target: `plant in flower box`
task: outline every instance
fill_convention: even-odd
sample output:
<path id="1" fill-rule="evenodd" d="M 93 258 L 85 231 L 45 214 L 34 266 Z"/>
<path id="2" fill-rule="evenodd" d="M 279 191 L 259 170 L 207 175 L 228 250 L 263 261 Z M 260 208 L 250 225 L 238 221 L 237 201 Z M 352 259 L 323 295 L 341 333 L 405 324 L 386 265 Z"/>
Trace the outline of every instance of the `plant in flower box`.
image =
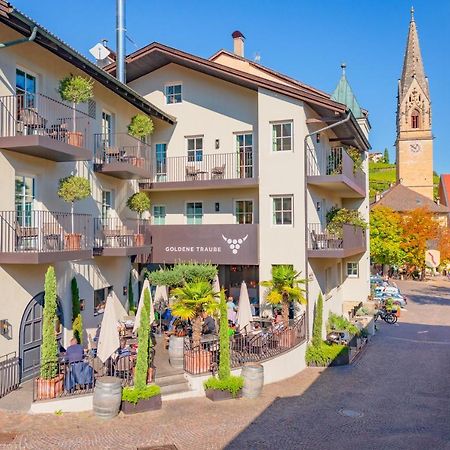
<path id="1" fill-rule="evenodd" d="M 140 226 L 140 222 L 142 218 L 143 213 L 150 210 L 151 203 L 149 197 L 143 192 L 137 192 L 130 196 L 127 201 L 127 205 L 129 209 L 139 214 L 137 233 L 134 237 L 134 244 L 137 246 L 143 246 L 145 241 L 144 236 L 141 232 Z"/>
<path id="2" fill-rule="evenodd" d="M 162 405 L 160 387 L 154 384 L 147 384 L 148 373 L 149 369 L 149 355 L 152 343 L 150 337 L 150 293 L 147 287 L 144 292 L 144 303 L 141 313 L 138 331 L 138 345 L 137 360 L 134 375 L 134 386 L 128 386 L 123 389 L 122 394 L 122 411 L 126 414 L 130 414 L 153 410 L 160 409 Z"/>
<path id="3" fill-rule="evenodd" d="M 66 234 L 65 239 L 65 248 L 69 250 L 76 250 L 81 248 L 81 233 L 75 233 L 74 228 L 74 204 L 76 201 L 80 201 L 87 198 L 91 195 L 91 190 L 89 180 L 79 176 L 71 175 L 59 180 L 58 196 L 71 204 L 71 233 Z"/>
<path id="4" fill-rule="evenodd" d="M 55 325 L 57 318 L 57 296 L 56 277 L 54 269 L 51 265 L 47 270 L 45 277 L 43 320 L 41 355 L 40 377 L 35 380 L 37 400 L 55 398 L 62 392 L 63 386 L 63 375 L 58 373 L 58 346 L 55 331 Z"/>
<path id="5" fill-rule="evenodd" d="M 220 315 L 219 340 L 219 366 L 218 377 L 212 376 L 204 382 L 205 393 L 208 398 L 213 401 L 223 400 L 240 397 L 244 382 L 243 377 L 231 375 L 230 364 L 230 340 L 228 326 L 227 308 L 225 295 L 223 289 L 220 294 L 220 303 L 219 307 Z"/>

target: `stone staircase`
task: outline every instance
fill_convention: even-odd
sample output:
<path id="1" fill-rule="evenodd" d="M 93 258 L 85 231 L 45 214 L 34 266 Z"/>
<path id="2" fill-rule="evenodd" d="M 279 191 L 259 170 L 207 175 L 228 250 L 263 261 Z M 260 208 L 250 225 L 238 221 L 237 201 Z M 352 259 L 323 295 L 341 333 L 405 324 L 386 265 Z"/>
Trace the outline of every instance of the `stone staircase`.
<path id="1" fill-rule="evenodd" d="M 175 371 L 175 370 L 171 373 L 167 373 L 159 375 L 157 370 L 156 373 L 155 383 L 161 387 L 161 392 L 163 399 L 169 396 L 173 397 L 176 394 L 184 394 L 190 391 L 187 381 L 184 376 L 184 372 L 179 370 Z"/>

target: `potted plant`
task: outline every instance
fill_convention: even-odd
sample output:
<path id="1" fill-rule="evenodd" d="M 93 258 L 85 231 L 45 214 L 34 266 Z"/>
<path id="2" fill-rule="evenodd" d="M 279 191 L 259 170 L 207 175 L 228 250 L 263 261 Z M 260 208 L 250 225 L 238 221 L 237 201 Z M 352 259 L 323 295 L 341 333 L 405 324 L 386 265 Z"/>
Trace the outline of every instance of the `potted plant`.
<path id="1" fill-rule="evenodd" d="M 144 303 L 141 313 L 138 331 L 138 343 L 137 360 L 134 375 L 134 386 L 126 386 L 122 392 L 122 411 L 126 414 L 131 414 L 160 409 L 162 404 L 160 387 L 154 384 L 147 384 L 149 373 L 149 354 L 151 349 L 150 328 L 150 290 L 146 288 L 144 292 Z"/>
<path id="2" fill-rule="evenodd" d="M 152 134 L 154 130 L 154 126 L 152 121 L 150 117 L 146 115 L 142 114 L 138 114 L 133 116 L 128 127 L 128 134 L 134 137 L 138 140 L 138 151 L 136 156 L 130 159 L 132 163 L 138 167 L 143 167 L 144 158 L 140 153 L 140 144 L 143 139 L 148 136 Z"/>
<path id="3" fill-rule="evenodd" d="M 193 281 L 195 282 L 186 283 L 181 287 L 172 290 L 171 294 L 175 299 L 172 309 L 172 314 L 186 320 L 190 319 L 192 323 L 192 349 L 184 353 L 185 365 L 192 364 L 196 371 L 200 373 L 209 371 L 211 366 L 211 355 L 209 351 L 202 350 L 201 344 L 202 319 L 201 314 L 205 312 L 212 315 L 218 308 L 218 304 L 215 297 L 218 294 L 213 291 L 210 283 L 206 281 Z"/>
<path id="4" fill-rule="evenodd" d="M 213 401 L 217 401 L 241 397 L 244 381 L 242 376 L 232 376 L 230 369 L 230 339 L 228 329 L 228 323 L 226 299 L 223 289 L 220 293 L 220 316 L 219 339 L 219 369 L 217 377 L 211 377 L 204 382 L 205 393 L 206 397 Z"/>
<path id="5" fill-rule="evenodd" d="M 140 231 L 140 220 L 142 220 L 142 215 L 145 211 L 149 211 L 151 203 L 149 197 L 143 192 L 137 192 L 130 196 L 127 201 L 127 205 L 129 209 L 139 214 L 139 218 L 137 232 L 134 237 L 134 242 L 135 246 L 144 246 L 144 235 Z"/>
<path id="6" fill-rule="evenodd" d="M 67 132 L 69 144 L 80 147 L 83 146 L 83 133 L 77 131 L 76 124 L 76 104 L 85 103 L 93 97 L 93 81 L 82 76 L 72 74 L 59 81 L 58 91 L 63 101 L 67 101 L 72 102 L 72 131 Z"/>
<path id="7" fill-rule="evenodd" d="M 35 380 L 36 386 L 35 390 L 38 400 L 54 398 L 58 396 L 63 390 L 63 374 L 58 373 L 58 348 L 55 331 L 55 326 L 57 318 L 57 297 L 56 278 L 54 269 L 51 265 L 47 270 L 45 277 L 45 289 L 43 315 L 43 328 L 42 335 L 40 376 Z"/>
<path id="8" fill-rule="evenodd" d="M 82 200 L 90 196 L 91 194 L 91 190 L 89 182 L 86 178 L 73 175 L 68 176 L 59 180 L 58 196 L 71 204 L 71 232 L 65 236 L 65 248 L 71 250 L 76 250 L 81 248 L 81 233 L 74 233 L 74 202 Z"/>
<path id="9" fill-rule="evenodd" d="M 267 299 L 269 303 L 276 306 L 281 304 L 283 323 L 286 329 L 289 325 L 289 305 L 294 302 L 306 305 L 305 290 L 299 286 L 305 284 L 306 280 L 299 278 L 300 273 L 295 270 L 292 265 L 276 265 L 272 267 L 272 280 L 260 282 L 262 286 L 269 288 Z"/>
<path id="10" fill-rule="evenodd" d="M 332 207 L 326 214 L 327 227 L 326 227 L 329 232 L 333 234 L 337 237 L 341 239 L 343 238 L 343 225 L 346 224 L 352 225 L 355 227 L 359 227 L 363 229 L 367 229 L 368 225 L 358 210 L 354 210 L 345 208 Z"/>

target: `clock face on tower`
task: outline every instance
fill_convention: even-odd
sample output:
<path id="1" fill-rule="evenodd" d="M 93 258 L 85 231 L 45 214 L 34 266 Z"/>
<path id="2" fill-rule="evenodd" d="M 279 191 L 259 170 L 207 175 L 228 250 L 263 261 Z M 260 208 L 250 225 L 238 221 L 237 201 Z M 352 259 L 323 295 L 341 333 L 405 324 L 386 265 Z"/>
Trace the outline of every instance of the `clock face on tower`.
<path id="1" fill-rule="evenodd" d="M 421 147 L 420 143 L 416 141 L 416 142 L 411 143 L 409 147 L 411 152 L 414 153 L 419 153 L 421 151 Z"/>

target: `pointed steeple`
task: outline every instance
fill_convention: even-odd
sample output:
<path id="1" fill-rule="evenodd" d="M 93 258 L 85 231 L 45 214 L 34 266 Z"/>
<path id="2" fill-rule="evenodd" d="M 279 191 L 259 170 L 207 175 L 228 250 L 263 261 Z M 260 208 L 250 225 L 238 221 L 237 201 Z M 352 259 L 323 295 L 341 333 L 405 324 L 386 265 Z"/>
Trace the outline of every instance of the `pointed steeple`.
<path id="1" fill-rule="evenodd" d="M 414 17 L 414 8 L 411 8 L 411 17 L 404 60 L 402 75 L 400 82 L 400 96 L 405 95 L 415 78 L 425 94 L 429 98 L 428 82 L 425 76 L 422 57 L 421 54 L 417 29 Z"/>
<path id="2" fill-rule="evenodd" d="M 342 70 L 342 74 L 339 82 L 336 88 L 331 97 L 334 100 L 338 102 L 346 105 L 352 112 L 355 118 L 359 118 L 363 117 L 362 111 L 350 86 L 346 77 L 346 64 L 342 62 L 341 66 Z"/>

